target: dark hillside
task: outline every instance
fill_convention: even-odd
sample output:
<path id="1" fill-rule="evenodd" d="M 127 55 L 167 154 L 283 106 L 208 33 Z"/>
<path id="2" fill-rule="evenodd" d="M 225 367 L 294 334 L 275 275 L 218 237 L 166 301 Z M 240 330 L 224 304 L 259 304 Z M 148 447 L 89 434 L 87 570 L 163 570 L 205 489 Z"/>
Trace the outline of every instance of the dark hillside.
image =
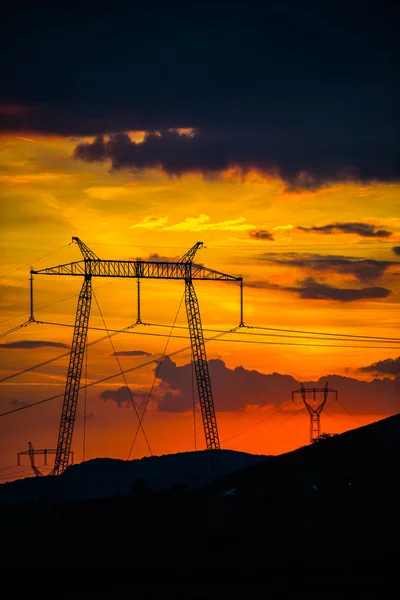
<path id="1" fill-rule="evenodd" d="M 398 555 L 396 548 L 400 532 L 398 470 L 400 454 L 400 416 L 395 416 L 274 458 L 228 475 L 218 487 L 205 486 L 192 490 L 177 486 L 158 492 L 139 485 L 128 496 L 54 503 L 45 501 L 32 505 L 1 506 L 2 540 L 8 552 L 2 563 L 8 571 L 38 572 L 45 564 L 46 569 L 67 573 L 70 582 L 81 573 L 90 573 L 96 582 L 103 576 L 139 580 L 142 597 L 163 597 L 169 589 L 174 596 L 180 591 L 185 598 L 224 598 L 260 595 L 252 586 L 257 585 L 264 595 L 274 598 L 286 597 L 287 592 L 317 593 L 324 598 L 346 597 L 343 592 L 355 597 L 385 597 L 395 581 Z M 236 495 L 224 495 L 221 491 L 236 488 Z M 33 549 L 30 557 L 23 549 Z"/>

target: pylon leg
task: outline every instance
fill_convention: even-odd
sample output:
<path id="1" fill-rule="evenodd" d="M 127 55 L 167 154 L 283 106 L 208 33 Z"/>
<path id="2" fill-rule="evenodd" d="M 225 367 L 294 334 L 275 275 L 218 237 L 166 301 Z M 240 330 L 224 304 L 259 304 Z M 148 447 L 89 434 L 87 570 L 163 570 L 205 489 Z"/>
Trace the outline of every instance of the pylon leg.
<path id="1" fill-rule="evenodd" d="M 71 448 L 74 424 L 82 370 L 87 337 L 92 295 L 91 279 L 91 275 L 86 275 L 79 296 L 72 342 L 63 404 L 55 462 L 52 474 L 57 475 L 61 474 L 68 466 Z"/>
<path id="2" fill-rule="evenodd" d="M 196 377 L 205 437 L 207 450 L 212 451 L 211 458 L 214 474 L 217 478 L 221 473 L 222 468 L 219 437 L 209 372 L 201 320 L 198 301 L 191 278 L 185 281 L 185 302 L 192 349 L 192 354 Z"/>

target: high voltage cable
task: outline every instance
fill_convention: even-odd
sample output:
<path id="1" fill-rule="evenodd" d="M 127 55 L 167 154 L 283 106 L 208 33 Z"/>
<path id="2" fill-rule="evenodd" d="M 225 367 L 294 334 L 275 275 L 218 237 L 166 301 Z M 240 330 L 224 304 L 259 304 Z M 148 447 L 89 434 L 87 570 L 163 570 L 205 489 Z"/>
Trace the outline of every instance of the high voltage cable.
<path id="1" fill-rule="evenodd" d="M 33 321 L 29 320 L 11 329 L 4 332 L 0 333 L 0 339 L 7 336 L 8 335 L 15 332 L 24 327 L 28 326 Z"/>
<path id="2" fill-rule="evenodd" d="M 139 421 L 139 425 L 136 430 L 130 449 L 128 455 L 127 460 L 129 460 L 132 451 L 137 438 L 138 432 L 141 425 L 147 409 L 148 404 L 150 400 L 155 383 L 157 378 L 161 363 L 165 356 L 172 332 L 180 311 L 184 296 L 183 294 L 176 313 L 167 341 L 165 345 L 163 353 L 161 358 L 157 364 L 152 384 L 144 407 L 142 413 L 141 417 Z"/>
<path id="3" fill-rule="evenodd" d="M 70 244 L 66 244 L 46 254 L 41 257 L 27 263 L 5 274 L 1 275 L 0 274 L 0 279 L 4 278 L 22 269 L 32 265 L 49 256 L 69 246 L 72 242 L 68 243 Z"/>
<path id="4" fill-rule="evenodd" d="M 0 379 L 0 383 L 18 376 L 25 373 L 39 368 L 47 365 L 60 359 L 70 355 L 70 349 L 67 352 L 37 364 L 31 367 L 22 370 L 18 372 L 7 376 Z M 87 348 L 101 342 L 111 336 L 117 335 L 119 333 L 123 333 L 125 330 L 132 329 L 138 325 L 134 323 L 120 330 L 114 331 L 109 335 L 103 336 L 87 344 Z M 40 322 L 35 321 L 39 324 Z"/>
<path id="5" fill-rule="evenodd" d="M 4 416 L 39 405 L 64 396 L 64 393 L 61 393 L 42 400 L 38 401 L 1 413 L 0 412 L 0 417 Z M 85 389 L 112 379 L 118 377 L 122 373 L 118 373 L 103 378 L 90 383 L 80 387 L 80 389 Z M 160 359 L 151 359 L 140 365 L 124 370 L 123 373 L 128 373 L 150 365 L 153 363 L 157 363 Z M 167 354 L 164 358 L 170 357 L 191 349 L 191 344 L 180 349 Z M 209 339 L 211 340 L 216 339 L 225 334 L 220 334 Z"/>
<path id="6" fill-rule="evenodd" d="M 316 332 L 300 330 L 295 330 L 275 328 L 270 327 L 245 325 L 245 327 L 250 328 L 267 330 L 272 331 L 276 331 L 292 333 L 308 334 L 319 335 L 324 335 L 338 337 L 345 337 L 366 339 L 377 340 L 392 341 L 396 341 L 400 342 L 400 338 L 393 337 L 373 336 L 368 336 L 356 334 L 329 333 L 327 332 Z"/>
<path id="7" fill-rule="evenodd" d="M 361 425 L 363 426 L 363 423 L 348 410 L 338 399 L 336 400 L 341 407 L 357 422 Z"/>
<path id="8" fill-rule="evenodd" d="M 35 307 L 35 312 L 48 308 L 66 301 L 77 297 L 75 293 L 72 295 L 43 306 Z M 4 320 L 0 321 L 0 324 L 22 317 L 30 313 L 27 311 L 15 317 L 11 317 Z M 99 285 L 95 288 L 93 290 L 101 288 L 114 282 L 116 278 L 111 278 L 111 280 Z M 36 319 L 35 322 L 40 323 Z"/>
<path id="9" fill-rule="evenodd" d="M 260 420 L 256 423 L 237 433 L 223 440 L 222 439 L 222 443 L 225 443 L 247 432 L 256 427 L 267 420 L 280 412 L 285 408 L 291 404 L 291 402 L 288 402 L 278 409 L 272 413 L 267 415 Z"/>
<path id="10" fill-rule="evenodd" d="M 14 477 L 14 476 L 19 474 L 22 475 L 27 476 L 27 473 L 31 470 L 30 467 L 25 467 L 20 470 L 15 471 L 7 474 L 5 475 L 0 476 L 0 479 L 3 480 L 7 479 L 9 477 Z"/>
<path id="11" fill-rule="evenodd" d="M 47 365 L 69 355 L 69 350 L 67 352 L 42 362 L 13 374 L 4 377 L 0 379 L 0 383 L 16 377 L 25 373 Z M 164 335 L 162 334 L 151 334 L 143 332 L 132 332 L 127 330 L 132 329 L 139 324 L 135 323 L 119 330 L 107 329 L 108 334 L 89 343 L 88 347 L 96 344 L 106 339 L 111 335 L 116 335 L 120 333 L 135 333 L 141 335 Z M 45 324 L 66 327 L 73 327 L 73 324 L 66 324 L 37 321 L 33 321 L 38 324 Z M 3 334 L 4 335 L 11 333 L 33 322 L 28 320 L 27 322 L 14 328 Z M 373 346 L 350 346 L 352 345 L 340 346 L 335 345 L 331 347 L 354 348 L 352 347 L 363 348 L 378 348 Z M 269 337 L 268 334 L 249 333 L 245 334 L 235 331 L 235 335 L 256 335 Z M 168 325 L 144 323 L 141 325 L 159 327 L 166 327 Z M 203 329 L 203 331 L 221 333 L 223 332 L 219 330 Z M 104 328 L 89 327 L 88 329 L 104 331 Z M 180 326 L 176 326 L 174 328 L 187 329 L 187 327 Z M 396 338 L 377 338 L 382 340 L 389 339 L 397 340 Z M 316 347 L 323 346 L 327 346 L 324 344 L 315 344 Z M 272 328 L 255 327 L 258 329 L 270 329 Z M 302 339 L 300 336 L 292 336 L 295 338 Z M 330 334 L 333 335 L 348 335 L 346 334 Z M 278 329 L 273 329 L 279 331 L 286 331 Z M 233 341 L 243 341 L 241 340 L 230 340 Z M 276 337 L 273 333 L 271 337 Z M 305 338 L 309 340 L 314 338 Z M 396 348 L 389 347 L 392 349 L 398 349 Z M 318 340 L 324 338 L 316 338 Z M 251 326 L 244 326 L 248 328 Z M 348 341 L 342 340 L 343 342 Z"/>
<path id="12" fill-rule="evenodd" d="M 132 393 L 129 387 L 124 373 L 117 353 L 109 332 L 107 328 L 105 320 L 97 299 L 95 292 L 93 290 L 93 295 L 95 299 L 96 304 L 105 327 L 107 331 L 108 337 L 110 341 L 112 349 L 122 376 L 130 397 L 132 405 L 139 422 L 138 430 L 141 429 L 145 440 L 149 450 L 151 457 L 153 454 L 150 445 L 142 424 L 142 420 L 139 415 Z M 86 387 L 85 390 L 86 393 Z"/>
<path id="13" fill-rule="evenodd" d="M 306 343 L 284 342 L 267 341 L 263 340 L 259 341 L 253 340 L 226 339 L 221 341 L 237 343 L 263 344 L 268 345 L 298 346 L 315 347 L 351 348 L 366 349 L 376 348 L 385 349 L 392 349 L 399 350 L 399 347 L 395 346 L 376 346 L 332 344 L 312 344 Z M 157 337 L 168 337 L 168 334 L 130 331 L 124 331 L 123 333 L 135 335 L 141 335 Z M 38 323 L 57 326 L 68 327 L 74 327 L 74 324 L 66 324 L 38 321 Z M 250 333 L 246 334 L 241 334 L 234 330 L 239 329 L 237 327 L 230 330 L 222 331 L 220 332 L 224 334 L 229 333 L 234 333 L 240 335 L 251 335 Z M 190 336 L 176 335 L 171 335 L 170 337 L 182 339 L 188 339 Z M 89 327 L 89 329 L 95 330 L 104 331 L 104 328 L 96 327 Z M 212 337 L 210 338 L 205 338 L 205 341 L 217 341 L 217 337 Z M 108 331 L 116 332 L 120 332 L 120 330 L 111 329 Z M 220 331 L 218 330 L 207 330 L 211 332 Z M 344 342 L 347 340 L 337 340 Z"/>
<path id="14" fill-rule="evenodd" d="M 346 334 L 342 334 L 310 332 L 263 327 L 244 325 L 240 325 L 240 329 L 259 329 L 271 331 L 289 332 L 291 333 L 308 334 L 330 336 L 345 336 L 353 339 L 348 341 L 365 341 L 366 344 L 369 339 L 371 339 L 371 343 L 381 341 L 383 343 L 386 341 L 400 342 L 400 338 L 390 338 L 375 336 L 369 336 Z M 325 337 L 315 338 L 310 335 L 299 335 L 295 336 L 282 333 L 276 334 L 250 333 L 252 332 L 240 333 L 238 330 L 236 333 L 239 335 L 264 336 L 269 337 L 284 337 L 298 339 L 316 339 L 335 341 L 335 338 L 332 340 L 331 337 Z M 145 323 L 149 326 L 160 327 L 169 327 L 168 325 L 155 323 Z M 218 330 L 203 328 L 203 331 L 214 332 L 218 332 L 221 330 Z M 177 329 L 188 329 L 188 326 L 176 326 Z M 347 340 L 336 340 L 345 342 Z"/>
<path id="15" fill-rule="evenodd" d="M 276 248 L 291 248 L 295 247 L 306 248 L 330 247 L 335 248 L 346 248 L 348 247 L 355 248 L 365 247 L 373 249 L 386 249 L 396 243 L 392 241 L 384 241 L 382 240 L 378 242 L 363 242 L 343 244 L 297 244 L 289 243 L 285 244 L 281 243 L 275 243 L 267 247 L 271 252 Z M 138 247 L 131 244 L 122 244 L 100 243 L 88 241 L 86 244 L 96 246 L 123 247 L 135 249 L 140 248 L 165 249 L 175 249 L 177 250 L 188 249 L 184 246 L 169 246 L 163 245 L 153 246 L 140 244 Z M 204 248 L 211 250 L 217 249 L 232 250 L 245 250 L 259 252 L 263 250 L 258 246 L 243 245 L 239 246 L 219 246 L 207 244 Z M 378 244 L 387 244 L 380 246 Z"/>
<path id="16" fill-rule="evenodd" d="M 344 336 L 355 339 L 349 339 L 349 341 L 368 343 L 369 338 L 373 342 L 377 343 L 380 339 L 383 342 L 387 341 L 395 343 L 400 343 L 400 338 L 390 338 L 375 336 L 361 336 L 349 334 L 334 334 L 302 331 L 298 330 L 291 330 L 243 325 L 240 329 L 244 328 L 255 329 L 262 329 L 283 332 L 304 334 L 310 334 L 330 336 L 336 336 L 330 341 L 338 341 L 347 342 L 347 340 L 336 339 L 337 336 Z M 314 339 L 313 337 L 297 335 L 299 336 L 271 334 L 265 334 L 246 332 L 248 333 L 241 333 L 237 331 L 237 335 L 263 336 L 268 337 L 288 337 L 296 339 Z M 43 321 L 36 321 L 36 323 L 40 324 L 65 327 L 74 327 L 74 324 L 68 324 Z M 171 325 L 152 323 L 147 323 L 140 323 L 145 326 L 162 327 L 169 328 Z M 203 328 L 203 331 L 215 333 L 223 332 L 220 330 Z M 103 331 L 106 329 L 99 327 L 89 327 L 89 329 Z M 188 326 L 176 326 L 177 329 L 188 329 Z M 316 340 L 321 339 L 331 340 L 328 336 L 327 338 L 315 338 Z M 121 330 L 109 329 L 109 331 L 116 332 Z M 133 333 L 140 335 L 143 333 L 137 332 Z"/>
<path id="17" fill-rule="evenodd" d="M 305 410 L 305 408 L 303 407 L 295 413 L 291 414 L 288 418 L 281 422 L 273 426 L 267 430 L 252 438 L 252 442 L 255 438 L 256 439 L 265 435 L 276 428 L 281 426 L 291 419 L 295 417 Z M 243 442 L 233 447 L 232 449 L 236 449 L 246 444 L 248 442 Z"/>

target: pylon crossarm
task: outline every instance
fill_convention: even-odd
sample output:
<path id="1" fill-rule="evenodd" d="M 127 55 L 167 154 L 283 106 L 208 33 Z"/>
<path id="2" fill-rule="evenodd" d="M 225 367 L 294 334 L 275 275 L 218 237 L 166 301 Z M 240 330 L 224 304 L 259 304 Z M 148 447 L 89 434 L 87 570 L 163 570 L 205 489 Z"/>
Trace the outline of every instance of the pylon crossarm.
<path id="1" fill-rule="evenodd" d="M 129 278 L 170 279 L 177 279 L 184 280 L 188 278 L 199 280 L 210 280 L 241 281 L 242 278 L 220 272 L 203 266 L 192 263 L 170 262 L 130 261 L 106 260 L 93 260 L 87 259 L 87 260 L 58 265 L 39 270 L 31 270 L 31 274 L 75 276 L 89 275 L 98 277 Z"/>

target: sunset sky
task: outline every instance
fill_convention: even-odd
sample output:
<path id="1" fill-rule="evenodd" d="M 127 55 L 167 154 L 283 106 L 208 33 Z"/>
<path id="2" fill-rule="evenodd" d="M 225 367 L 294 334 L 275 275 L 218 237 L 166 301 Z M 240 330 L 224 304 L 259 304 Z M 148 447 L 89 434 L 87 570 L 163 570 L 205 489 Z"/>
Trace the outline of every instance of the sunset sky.
<path id="1" fill-rule="evenodd" d="M 206 345 L 222 447 L 260 454 L 278 454 L 309 443 L 309 419 L 298 395 L 294 404 L 290 393 L 304 385 L 337 389 L 339 402 L 329 397 L 320 430 L 336 434 L 400 411 L 400 187 L 397 47 L 389 8 L 380 4 L 296 2 L 282 1 L 258 8 L 257 3 L 201 5 L 179 11 L 158 9 L 152 1 L 141 7 L 74 12 L 66 7 L 28 7 L 24 19 L 10 8 L 3 23 L 0 108 L 1 332 L 7 332 L 30 319 L 29 268 L 37 270 L 82 259 L 72 236 L 79 237 L 101 259 L 175 261 L 199 240 L 204 243 L 194 261 L 244 280 L 244 327 L 228 333 L 240 323 L 240 288 L 235 282 L 195 281 L 206 339 L 227 332 Z M 95 279 L 89 335 L 81 384 L 93 384 L 80 392 L 73 443 L 75 462 L 96 457 L 136 458 L 205 448 L 205 441 L 191 364 L 182 281 L 141 280 L 141 319 L 145 323 L 109 339 L 104 329 L 119 330 L 137 322 L 137 288 L 135 280 Z M 81 277 L 34 276 L 34 322 L 0 338 L 1 372 L 0 413 L 63 393 Z M 0 481 L 29 475 L 27 456 L 21 468 L 9 469 L 31 441 L 35 448 L 56 448 L 62 397 L 0 417 Z M 142 427 L 132 448 L 138 421 L 120 371 L 122 367 L 139 412 L 148 404 Z M 36 369 L 21 371 L 65 355 Z"/>

